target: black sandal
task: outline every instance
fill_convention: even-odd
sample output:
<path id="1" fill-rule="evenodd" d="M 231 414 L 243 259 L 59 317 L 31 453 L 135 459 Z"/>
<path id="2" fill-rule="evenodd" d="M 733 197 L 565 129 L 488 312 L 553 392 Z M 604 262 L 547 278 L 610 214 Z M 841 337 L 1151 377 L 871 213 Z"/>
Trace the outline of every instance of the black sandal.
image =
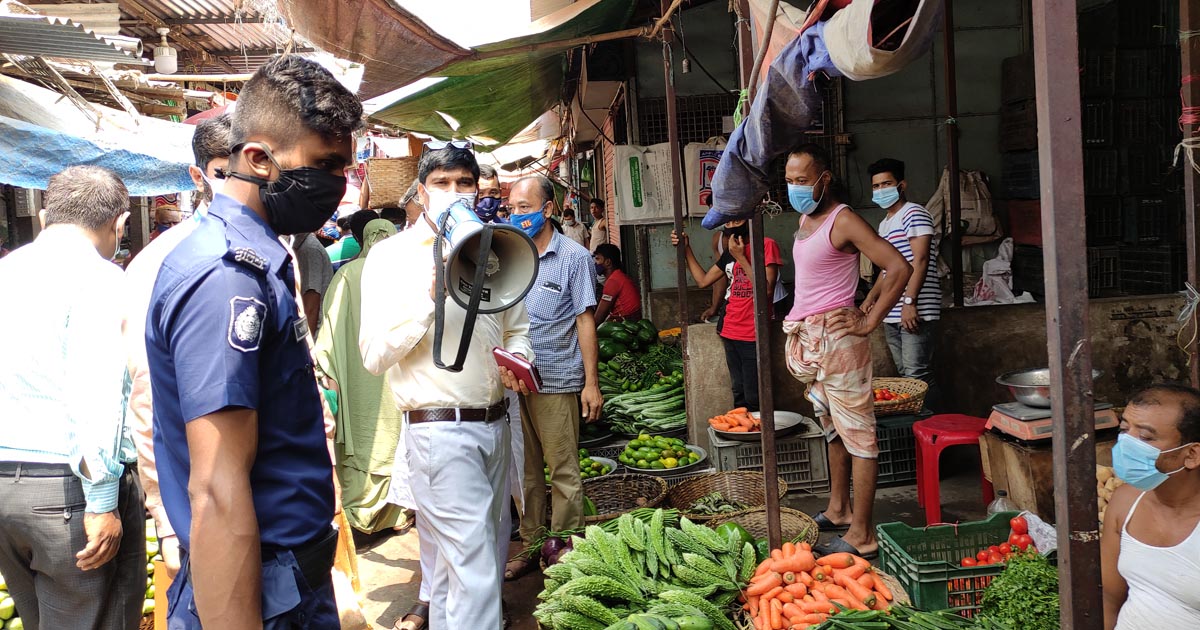
<path id="1" fill-rule="evenodd" d="M 425 602 L 419 601 L 412 606 L 408 612 L 393 624 L 393 630 L 423 630 L 428 626 L 429 610 L 429 605 Z M 420 619 L 419 623 L 409 621 L 410 616 Z"/>

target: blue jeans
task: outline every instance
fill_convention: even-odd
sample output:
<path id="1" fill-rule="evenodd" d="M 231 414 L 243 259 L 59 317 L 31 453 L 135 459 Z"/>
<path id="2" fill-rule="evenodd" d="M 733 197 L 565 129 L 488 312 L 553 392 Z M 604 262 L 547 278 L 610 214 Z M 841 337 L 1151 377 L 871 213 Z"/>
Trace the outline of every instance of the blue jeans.
<path id="1" fill-rule="evenodd" d="M 310 587 L 294 557 L 290 551 L 284 551 L 272 558 L 263 561 L 262 590 L 263 630 L 339 630 L 341 626 L 334 595 L 331 577 L 327 574 L 323 581 Z M 168 630 L 202 630 L 196 607 L 186 553 L 182 553 L 183 567 L 168 591 Z"/>
<path id="2" fill-rule="evenodd" d="M 925 406 L 930 409 L 935 409 L 936 397 L 934 377 L 932 367 L 937 321 L 921 321 L 916 332 L 908 332 L 899 324 L 885 323 L 884 328 L 887 343 L 900 376 L 920 380 L 928 384 L 929 388 L 925 401 Z"/>

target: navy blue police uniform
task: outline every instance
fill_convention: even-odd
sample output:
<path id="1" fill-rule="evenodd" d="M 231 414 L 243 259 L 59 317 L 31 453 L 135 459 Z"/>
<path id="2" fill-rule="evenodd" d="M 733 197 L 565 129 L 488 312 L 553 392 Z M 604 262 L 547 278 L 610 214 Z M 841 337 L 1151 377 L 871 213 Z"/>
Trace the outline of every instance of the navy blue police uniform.
<path id="1" fill-rule="evenodd" d="M 331 460 L 326 445 L 322 411 L 305 334 L 306 322 L 298 312 L 294 294 L 294 275 L 289 255 L 274 232 L 254 211 L 220 194 L 194 231 L 166 259 L 155 284 L 145 330 L 154 404 L 154 448 L 163 503 L 179 537 L 184 556 L 184 567 L 168 592 L 170 630 L 200 629 L 185 555 L 190 548 L 191 508 L 187 491 L 190 469 L 186 424 L 194 419 L 229 408 L 254 409 L 258 418 L 258 443 L 250 481 L 262 546 L 262 611 L 265 629 L 304 628 L 340 628 L 330 576 L 337 536 L 330 524 L 334 514 Z"/>

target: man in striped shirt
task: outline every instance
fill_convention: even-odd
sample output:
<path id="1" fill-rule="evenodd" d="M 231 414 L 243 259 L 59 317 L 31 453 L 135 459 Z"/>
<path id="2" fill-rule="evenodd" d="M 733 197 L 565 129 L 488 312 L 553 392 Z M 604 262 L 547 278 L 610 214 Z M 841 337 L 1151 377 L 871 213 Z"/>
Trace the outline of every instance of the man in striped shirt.
<path id="1" fill-rule="evenodd" d="M 886 338 L 898 371 L 905 377 L 922 380 L 931 386 L 926 398 L 927 407 L 933 408 L 934 397 L 932 364 L 936 323 L 940 319 L 941 293 L 936 263 L 937 239 L 932 218 L 925 208 L 906 199 L 905 163 L 891 158 L 883 158 L 870 165 L 868 171 L 872 178 L 872 201 L 888 212 L 878 228 L 879 235 L 887 240 L 911 263 L 913 271 L 900 300 L 884 319 Z M 868 313 L 878 299 L 880 283 L 876 283 L 861 306 Z"/>

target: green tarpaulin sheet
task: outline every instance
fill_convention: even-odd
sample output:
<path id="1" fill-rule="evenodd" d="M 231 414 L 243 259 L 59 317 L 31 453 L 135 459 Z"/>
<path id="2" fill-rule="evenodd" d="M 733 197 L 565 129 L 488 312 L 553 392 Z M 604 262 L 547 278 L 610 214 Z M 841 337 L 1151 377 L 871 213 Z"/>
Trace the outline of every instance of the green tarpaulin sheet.
<path id="1" fill-rule="evenodd" d="M 375 112 L 374 117 L 404 129 L 442 138 L 484 137 L 503 144 L 555 104 L 561 96 L 566 62 L 565 49 L 551 49 L 480 60 L 468 59 L 456 62 L 433 74 L 447 79 Z M 477 47 L 477 53 L 501 50 L 610 32 L 624 27 L 632 14 L 635 0 L 596 0 L 577 4 L 564 10 L 571 12 L 561 23 L 538 33 Z M 456 130 L 439 112 L 453 118 L 459 125 Z"/>

